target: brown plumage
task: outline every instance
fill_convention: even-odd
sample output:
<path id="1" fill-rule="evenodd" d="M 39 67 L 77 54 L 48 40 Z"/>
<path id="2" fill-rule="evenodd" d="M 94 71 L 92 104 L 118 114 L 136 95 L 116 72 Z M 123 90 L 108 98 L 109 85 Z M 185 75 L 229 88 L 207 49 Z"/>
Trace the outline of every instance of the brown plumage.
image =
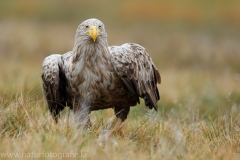
<path id="1" fill-rule="evenodd" d="M 107 36 L 103 23 L 96 19 L 90 19 L 81 23 L 76 31 L 75 42 L 73 50 L 62 55 L 52 55 L 45 58 L 42 67 L 42 81 L 43 87 L 50 111 L 55 121 L 57 122 L 59 112 L 63 110 L 65 106 L 68 106 L 74 110 L 75 120 L 79 125 L 85 125 L 90 124 L 89 113 L 92 111 L 102 109 L 113 108 L 117 117 L 124 121 L 127 117 L 131 106 L 135 106 L 139 101 L 139 97 L 143 98 L 147 107 L 151 109 L 154 108 L 157 112 L 157 103 L 160 98 L 157 86 L 157 83 L 161 84 L 161 78 L 159 73 L 151 58 L 141 45 L 130 43 L 123 44 L 122 46 L 112 46 L 108 47 Z"/>

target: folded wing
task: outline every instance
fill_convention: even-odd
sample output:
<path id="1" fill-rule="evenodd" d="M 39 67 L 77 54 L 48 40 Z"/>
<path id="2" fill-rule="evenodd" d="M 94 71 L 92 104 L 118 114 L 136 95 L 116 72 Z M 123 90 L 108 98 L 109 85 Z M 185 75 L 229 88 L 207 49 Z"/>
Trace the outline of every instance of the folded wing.
<path id="1" fill-rule="evenodd" d="M 113 46 L 109 48 L 111 55 L 111 62 L 116 72 L 139 103 L 139 96 L 145 100 L 145 105 L 151 109 L 154 108 L 157 112 L 157 103 L 160 98 L 159 91 L 158 93 L 157 83 L 161 84 L 161 79 L 160 74 L 158 71 L 151 58 L 142 46 L 137 44 L 127 43 L 120 46 Z"/>
<path id="2" fill-rule="evenodd" d="M 66 79 L 65 75 L 63 71 L 63 63 L 62 56 L 60 55 L 54 54 L 56 55 L 52 55 L 45 58 L 42 65 L 42 84 L 47 101 L 49 109 L 54 120 L 57 122 L 59 113 L 63 110 L 66 105 L 66 100 L 67 96 L 66 89 Z"/>

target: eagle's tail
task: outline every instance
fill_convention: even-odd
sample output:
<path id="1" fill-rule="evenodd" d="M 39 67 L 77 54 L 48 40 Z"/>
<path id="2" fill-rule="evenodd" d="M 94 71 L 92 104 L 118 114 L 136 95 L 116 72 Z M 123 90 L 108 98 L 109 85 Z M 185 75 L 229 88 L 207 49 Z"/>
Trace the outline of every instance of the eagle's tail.
<path id="1" fill-rule="evenodd" d="M 157 102 L 160 98 L 160 95 L 159 94 L 157 86 L 155 90 L 151 90 L 151 91 L 144 94 L 143 98 L 145 102 L 145 106 L 146 106 L 150 109 L 154 108 L 157 112 L 158 110 Z"/>

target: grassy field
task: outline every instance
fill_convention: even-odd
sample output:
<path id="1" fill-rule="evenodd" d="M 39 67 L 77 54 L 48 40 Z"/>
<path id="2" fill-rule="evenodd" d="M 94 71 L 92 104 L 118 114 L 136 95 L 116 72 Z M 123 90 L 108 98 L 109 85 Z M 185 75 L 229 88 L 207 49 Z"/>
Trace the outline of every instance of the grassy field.
<path id="1" fill-rule="evenodd" d="M 9 1 L 1 2 L 0 11 L 0 144 L 0 159 L 11 159 L 18 156 L 22 159 L 34 159 L 38 156 L 42 159 L 80 159 L 176 159 L 240 159 L 240 38 L 239 24 L 240 12 L 239 1 L 206 2 L 208 1 L 196 2 L 185 0 L 181 3 L 173 0 L 160 2 L 156 1 L 142 2 L 137 3 L 125 1 L 110 3 L 106 0 L 103 5 L 99 1 L 87 2 L 75 2 L 67 3 L 63 1 L 49 3 L 45 1 L 38 2 L 25 0 L 29 5 L 15 1 Z M 99 138 L 111 125 L 114 119 L 114 112 L 110 109 L 91 113 L 91 119 L 93 123 L 93 128 L 80 135 L 74 127 L 73 114 L 67 107 L 62 113 L 59 122 L 56 126 L 51 118 L 41 89 L 41 64 L 45 56 L 55 53 L 65 53 L 73 48 L 75 32 L 78 25 L 84 20 L 92 17 L 100 18 L 105 24 L 108 35 L 109 45 L 118 45 L 128 42 L 134 42 L 144 46 L 153 59 L 159 70 L 162 78 L 162 84 L 158 86 L 160 91 L 159 112 L 150 111 L 145 107 L 143 102 L 139 105 L 132 108 L 125 124 L 124 137 L 116 135 L 108 137 L 106 146 L 102 147 L 98 143 Z M 104 8 L 105 3 L 107 8 L 101 12 L 95 10 L 99 7 Z M 77 8 L 82 6 L 86 6 L 81 11 Z"/>

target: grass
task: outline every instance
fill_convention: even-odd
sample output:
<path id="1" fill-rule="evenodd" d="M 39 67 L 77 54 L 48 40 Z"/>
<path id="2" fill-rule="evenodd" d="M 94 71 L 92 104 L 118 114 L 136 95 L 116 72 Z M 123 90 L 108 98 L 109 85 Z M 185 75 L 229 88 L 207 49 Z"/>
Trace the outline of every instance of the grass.
<path id="1" fill-rule="evenodd" d="M 31 159 L 38 157 L 48 160 L 52 157 L 59 159 L 117 159 L 240 159 L 240 145 L 240 74 L 239 70 L 240 48 L 240 31 L 236 29 L 239 25 L 238 2 L 230 3 L 223 1 L 216 6 L 214 2 L 188 3 L 187 0 L 178 5 L 173 1 L 161 3 L 161 12 L 153 0 L 147 5 L 143 0 L 134 9 L 135 3 L 124 1 L 117 5 L 102 12 L 97 17 L 102 17 L 107 29 L 109 45 L 118 45 L 127 42 L 134 42 L 144 46 L 159 69 L 162 79 L 162 84 L 158 86 L 160 91 L 159 112 L 150 111 L 144 105 L 143 101 L 137 106 L 132 108 L 125 124 L 124 138 L 117 135 L 108 138 L 106 146 L 102 147 L 98 145 L 98 140 L 109 127 L 114 119 L 114 112 L 110 109 L 91 113 L 91 118 L 93 125 L 92 130 L 87 130 L 84 134 L 80 134 L 74 126 L 73 113 L 67 107 L 61 114 L 60 122 L 56 125 L 50 115 L 42 92 L 40 76 L 42 60 L 48 55 L 55 53 L 63 53 L 72 49 L 74 37 L 77 26 L 89 12 L 85 9 L 77 10 L 78 6 L 71 3 L 65 6 L 65 2 L 59 2 L 56 7 L 45 2 L 32 2 L 25 8 L 14 3 L 4 2 L 0 13 L 0 17 L 5 17 L 0 23 L 0 134 L 0 159 L 11 159 L 15 156 Z M 73 13 L 83 13 L 80 19 L 77 14 L 71 19 Z M 73 8 L 72 12 L 66 13 L 66 8 Z M 143 9 L 147 10 L 147 14 L 138 12 Z M 112 15 L 104 13 L 111 11 Z M 88 8 L 94 5 L 89 3 Z M 208 7 L 214 6 L 211 11 Z M 167 9 L 172 8 L 174 13 Z M 191 25 L 182 25 L 183 22 Z M 103 6 L 98 1 L 97 5 Z M 156 23 L 151 19 L 157 19 Z M 92 15 L 97 15 L 95 11 Z"/>
<path id="2" fill-rule="evenodd" d="M 195 102 L 175 103 L 170 110 L 165 110 L 169 106 L 160 105 L 160 109 L 158 113 L 152 111 L 148 111 L 141 106 L 133 109 L 126 123 L 125 137 L 114 136 L 109 138 L 105 149 L 98 145 L 97 138 L 110 122 L 114 114 L 111 110 L 95 112 L 90 115 L 93 123 L 93 128 L 80 135 L 73 124 L 72 114 L 67 108 L 62 114 L 59 124 L 55 125 L 48 112 L 44 104 L 43 99 L 35 100 L 36 95 L 24 95 L 20 92 L 5 108 L 4 106 L 5 100 L 1 106 L 0 124 L 1 130 L 0 153 L 36 153 L 47 153 L 42 158 L 51 153 L 56 153 L 55 158 L 61 158 L 63 153 L 69 154 L 74 153 L 85 155 L 87 159 L 94 159 L 97 157 L 101 159 L 156 159 L 160 158 L 167 159 L 238 159 L 240 149 L 239 120 L 239 113 L 236 113 L 237 105 L 229 106 L 229 112 L 221 113 L 216 113 L 215 118 L 205 112 L 206 116 L 200 112 L 198 107 L 194 106 Z M 142 113 L 137 114 L 141 107 Z"/>
<path id="3" fill-rule="evenodd" d="M 71 156 L 74 158 L 73 152 L 87 159 L 94 159 L 97 157 L 101 159 L 164 159 L 238 159 L 240 150 L 239 97 L 239 88 L 235 88 L 237 83 L 231 77 L 225 77 L 222 81 L 214 82 L 218 77 L 212 79 L 204 78 L 205 72 L 196 73 L 192 71 L 183 71 L 179 73 L 172 71 L 163 71 L 162 76 L 164 79 L 163 84 L 159 86 L 161 92 L 162 98 L 159 104 L 159 113 L 148 110 L 142 105 L 132 108 L 128 119 L 125 124 L 125 137 L 114 136 L 109 138 L 107 144 L 104 148 L 98 145 L 98 137 L 111 123 L 114 115 L 112 110 L 105 110 L 91 113 L 91 119 L 93 123 L 93 129 L 86 131 L 86 134 L 80 135 L 74 126 L 73 116 L 69 109 L 65 109 L 61 116 L 60 122 L 55 125 L 49 114 L 45 101 L 42 96 L 41 92 L 31 91 L 24 93 L 20 89 L 12 92 L 16 94 L 10 94 L 1 99 L 0 124 L 1 130 L 0 153 L 36 153 L 45 153 L 41 155 L 42 159 L 48 159 L 47 157 L 50 153 L 57 158 Z M 177 78 L 182 76 L 181 81 Z M 229 84 L 221 87 L 227 82 Z"/>

